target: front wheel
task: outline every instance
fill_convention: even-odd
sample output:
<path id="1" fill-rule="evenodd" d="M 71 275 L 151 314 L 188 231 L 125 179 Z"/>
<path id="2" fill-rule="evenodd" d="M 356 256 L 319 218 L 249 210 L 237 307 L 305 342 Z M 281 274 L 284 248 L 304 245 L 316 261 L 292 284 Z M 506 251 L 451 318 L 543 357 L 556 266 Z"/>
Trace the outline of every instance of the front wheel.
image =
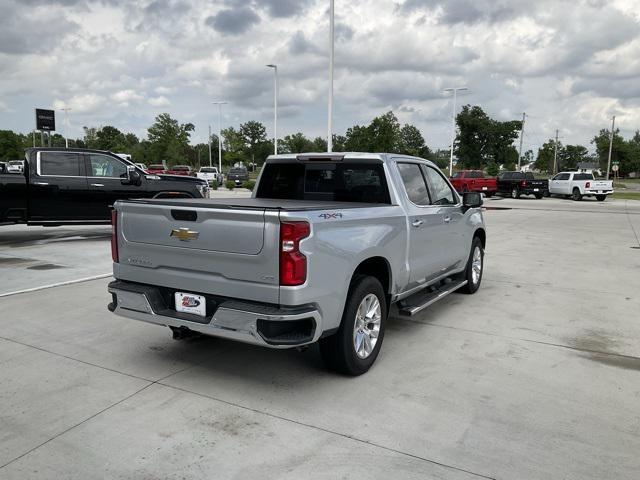
<path id="1" fill-rule="evenodd" d="M 596 199 L 601 202 L 605 200 L 606 199 L 606 195 L 596 195 Z"/>
<path id="2" fill-rule="evenodd" d="M 320 340 L 320 350 L 324 361 L 328 368 L 341 373 L 354 376 L 360 375 L 368 371 L 375 361 L 379 353 L 383 341 L 387 316 L 387 308 L 384 291 L 379 281 L 372 276 L 358 275 L 351 282 L 339 330 L 335 334 Z"/>
<path id="3" fill-rule="evenodd" d="M 479 289 L 482 278 L 484 259 L 484 250 L 480 238 L 476 236 L 473 240 L 470 253 L 464 273 L 464 277 L 467 281 L 466 285 L 460 289 L 461 292 L 469 294 L 474 294 Z"/>

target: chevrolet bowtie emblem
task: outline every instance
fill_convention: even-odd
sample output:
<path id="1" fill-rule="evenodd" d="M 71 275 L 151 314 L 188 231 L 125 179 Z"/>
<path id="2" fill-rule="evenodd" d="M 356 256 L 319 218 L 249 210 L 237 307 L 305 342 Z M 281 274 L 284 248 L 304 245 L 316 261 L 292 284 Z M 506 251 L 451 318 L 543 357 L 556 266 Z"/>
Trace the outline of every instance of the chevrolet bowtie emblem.
<path id="1" fill-rule="evenodd" d="M 175 237 L 182 241 L 189 241 L 198 238 L 200 232 L 190 230 L 187 228 L 181 228 L 179 229 L 173 229 L 170 234 L 170 237 Z"/>

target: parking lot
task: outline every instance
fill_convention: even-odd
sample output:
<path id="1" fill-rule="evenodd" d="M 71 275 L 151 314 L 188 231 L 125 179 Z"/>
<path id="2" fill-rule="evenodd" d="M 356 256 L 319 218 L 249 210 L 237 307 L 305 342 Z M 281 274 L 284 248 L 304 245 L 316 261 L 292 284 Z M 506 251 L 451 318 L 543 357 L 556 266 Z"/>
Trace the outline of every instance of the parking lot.
<path id="1" fill-rule="evenodd" d="M 381 355 L 369 373 L 352 379 L 324 371 L 317 349 L 276 351 L 206 337 L 172 341 L 169 329 L 117 317 L 107 311 L 110 260 L 109 227 L 0 227 L 0 479 L 102 478 L 171 479 L 238 478 L 603 479 L 638 479 L 640 460 L 640 202 L 620 200 L 574 202 L 557 198 L 511 200 L 493 197 L 485 200 L 488 235 L 483 286 L 475 296 L 454 294 L 412 318 L 398 317 L 392 309 Z"/>

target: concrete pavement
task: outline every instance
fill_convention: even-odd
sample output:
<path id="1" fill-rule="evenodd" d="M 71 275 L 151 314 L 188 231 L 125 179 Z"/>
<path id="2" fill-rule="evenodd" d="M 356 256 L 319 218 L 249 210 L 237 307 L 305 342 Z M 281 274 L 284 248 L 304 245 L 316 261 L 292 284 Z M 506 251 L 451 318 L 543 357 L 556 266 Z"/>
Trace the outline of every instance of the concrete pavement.
<path id="1" fill-rule="evenodd" d="M 273 351 L 211 338 L 172 341 L 168 329 L 116 317 L 106 311 L 108 278 L 0 298 L 0 478 L 366 478 L 635 479 L 640 468 L 640 326 L 637 313 L 640 309 L 640 201 L 575 202 L 560 199 L 522 200 L 487 198 L 488 241 L 484 282 L 476 296 L 452 295 L 417 316 L 405 320 L 392 311 L 381 355 L 371 372 L 358 378 L 341 377 L 324 371 L 316 347 L 305 351 Z M 108 237 L 79 253 L 109 264 Z M 7 291 L 5 269 L 0 266 L 2 291 Z M 80 277 L 91 271 L 78 269 Z"/>

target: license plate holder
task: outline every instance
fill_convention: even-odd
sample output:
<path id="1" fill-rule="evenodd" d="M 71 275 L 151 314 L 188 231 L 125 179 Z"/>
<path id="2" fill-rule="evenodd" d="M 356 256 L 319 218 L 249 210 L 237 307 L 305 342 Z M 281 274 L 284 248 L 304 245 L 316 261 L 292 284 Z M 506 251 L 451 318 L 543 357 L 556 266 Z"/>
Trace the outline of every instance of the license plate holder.
<path id="1" fill-rule="evenodd" d="M 175 292 L 174 296 L 175 300 L 175 310 L 178 312 L 193 314 L 204 317 L 206 316 L 206 299 L 204 296 L 185 292 Z"/>

